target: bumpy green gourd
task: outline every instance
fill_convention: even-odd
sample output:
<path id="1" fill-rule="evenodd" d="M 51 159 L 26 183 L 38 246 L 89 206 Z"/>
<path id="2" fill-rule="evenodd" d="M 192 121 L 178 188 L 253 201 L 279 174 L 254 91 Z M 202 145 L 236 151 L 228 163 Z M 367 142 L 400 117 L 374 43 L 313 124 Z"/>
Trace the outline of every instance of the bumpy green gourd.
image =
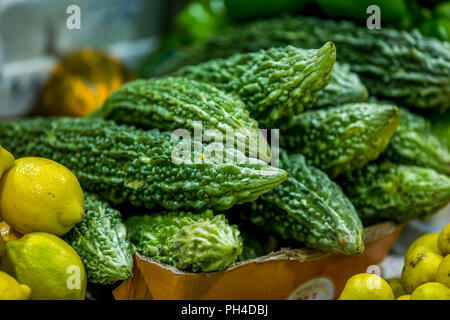
<path id="1" fill-rule="evenodd" d="M 251 224 L 261 227 L 267 232 L 275 232 L 285 239 L 295 240 L 304 243 L 307 247 L 319 249 L 326 252 L 338 252 L 346 254 L 358 254 L 364 251 L 364 234 L 362 224 L 354 207 L 338 185 L 329 179 L 325 173 L 307 164 L 305 158 L 299 154 L 295 154 L 288 156 L 282 151 L 281 165 L 293 175 L 285 182 L 256 201 L 242 206 L 234 207 L 240 219 L 244 225 Z"/>
<path id="2" fill-rule="evenodd" d="M 403 222 L 416 218 L 424 219 L 438 211 L 450 202 L 450 178 L 437 172 L 432 169 L 414 166 L 398 165 L 388 161 L 372 163 L 354 172 L 351 177 L 341 180 L 340 184 L 347 195 L 355 206 L 364 224 L 368 225 L 383 220 L 392 220 Z"/>
<path id="3" fill-rule="evenodd" d="M 221 214 L 214 216 L 211 210 L 198 213 L 178 212 L 163 213 L 154 215 L 134 216 L 126 221 L 130 241 L 136 246 L 137 251 L 143 255 L 183 270 L 195 272 L 207 272 L 223 270 L 234 263 L 242 251 L 242 239 L 236 226 L 228 224 L 226 217 Z"/>
<path id="4" fill-rule="evenodd" d="M 333 68 L 331 80 L 329 84 L 322 90 L 318 93 L 316 102 L 314 106 L 318 108 L 322 107 L 333 106 L 349 103 L 365 102 L 368 98 L 368 92 L 366 87 L 361 82 L 357 74 L 350 71 L 350 67 L 348 64 L 336 62 Z"/>
<path id="5" fill-rule="evenodd" d="M 428 117 L 431 123 L 431 129 L 434 134 L 443 142 L 447 144 L 448 149 L 450 150 L 450 111 L 448 111 L 444 114 L 436 114 Z"/>
<path id="6" fill-rule="evenodd" d="M 197 64 L 204 61 L 226 57 L 239 52 L 252 52 L 257 50 L 288 45 L 304 48 L 317 48 L 328 40 L 334 42 L 338 51 L 338 61 L 350 64 L 352 70 L 359 75 L 371 94 L 397 100 L 402 105 L 419 108 L 444 110 L 450 107 L 450 44 L 433 38 L 425 38 L 417 32 L 400 31 L 384 27 L 377 30 L 370 30 L 365 27 L 358 27 L 353 22 L 325 20 L 314 17 L 295 16 L 295 17 L 284 16 L 253 22 L 238 26 L 222 34 L 212 36 L 204 42 L 187 50 L 180 52 L 159 67 L 154 73 L 161 74 L 176 70 L 183 66 Z"/>
<path id="7" fill-rule="evenodd" d="M 399 108 L 401 115 L 400 122 L 397 131 L 392 137 L 384 153 L 385 157 L 395 163 L 402 164 L 408 164 L 432 168 L 438 172 L 445 174 L 450 175 L 450 154 L 446 145 L 440 141 L 438 137 L 432 133 L 429 122 L 423 117 L 414 114 L 403 108 Z"/>
<path id="8" fill-rule="evenodd" d="M 287 175 L 285 171 L 272 167 L 256 159 L 247 158 L 236 150 L 223 148 L 227 162 L 221 157 L 217 160 L 205 150 L 201 143 L 188 145 L 172 140 L 170 134 L 160 134 L 155 131 L 145 131 L 99 119 L 69 119 L 65 118 L 47 119 L 38 118 L 0 123 L 0 144 L 18 156 L 39 156 L 54 160 L 69 168 L 77 177 L 85 190 L 94 192 L 114 204 L 128 202 L 134 205 L 150 208 L 162 206 L 170 210 L 182 208 L 214 208 L 218 210 L 224 210 L 235 204 L 254 200 L 286 179 Z M 243 160 L 238 164 L 229 154 Z M 187 150 L 179 150 L 180 145 L 188 146 Z"/>
<path id="9" fill-rule="evenodd" d="M 259 155 L 260 160 L 270 160 L 270 150 L 265 139 L 258 130 L 258 124 L 255 120 L 251 119 L 242 102 L 207 84 L 183 78 L 164 78 L 158 79 L 138 80 L 128 83 L 110 95 L 101 108 L 89 117 L 94 118 L 102 118 L 112 120 L 118 123 L 135 125 L 144 128 L 157 128 L 163 130 L 187 129 L 191 132 L 195 129 L 200 130 L 217 129 L 225 140 L 226 134 L 231 131 L 236 142 L 246 146 L 247 151 L 253 151 L 251 146 L 255 146 L 254 150 L 267 150 Z M 258 154 L 249 154 L 254 157 L 258 157 Z M 258 143 L 262 145 L 258 148 Z"/>
<path id="10" fill-rule="evenodd" d="M 310 164 L 324 171 L 331 177 L 335 177 L 341 174 L 348 173 L 364 165 L 370 161 L 376 159 L 388 144 L 389 140 L 396 130 L 399 122 L 400 116 L 398 109 L 392 105 L 387 105 L 363 103 L 349 104 L 323 109 L 306 111 L 294 119 L 294 126 L 280 135 L 280 145 L 294 152 L 300 152 L 307 158 Z"/>
<path id="11" fill-rule="evenodd" d="M 323 89 L 330 81 L 331 73 L 336 57 L 336 51 L 333 43 L 329 42 L 317 50 L 306 50 L 289 46 L 281 48 L 273 48 L 250 53 L 238 54 L 225 59 L 212 60 L 198 65 L 185 67 L 172 75 L 185 77 L 209 83 L 226 92 L 234 94 L 244 102 L 252 117 L 256 119 L 263 126 L 270 128 L 289 123 L 293 115 L 300 113 L 305 107 L 313 106 L 318 91 Z"/>
<path id="12" fill-rule="evenodd" d="M 131 245 L 127 239 L 126 227 L 122 222 L 120 212 L 114 209 L 106 202 L 101 200 L 93 194 L 85 193 L 84 206 L 85 218 L 72 229 L 69 233 L 64 236 L 64 240 L 72 246 L 81 258 L 86 269 L 88 282 L 99 284 L 111 284 L 117 281 L 124 280 L 132 276 L 133 259 L 131 253 Z"/>

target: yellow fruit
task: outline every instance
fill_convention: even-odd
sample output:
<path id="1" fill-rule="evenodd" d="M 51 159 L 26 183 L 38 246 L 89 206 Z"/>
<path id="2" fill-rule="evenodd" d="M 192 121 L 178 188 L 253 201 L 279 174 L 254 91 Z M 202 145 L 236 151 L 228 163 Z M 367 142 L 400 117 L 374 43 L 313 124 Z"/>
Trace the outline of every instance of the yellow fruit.
<path id="1" fill-rule="evenodd" d="M 403 295 L 406 295 L 407 293 L 403 287 L 403 285 L 400 280 L 401 279 L 394 278 L 392 279 L 390 279 L 386 280 L 391 287 L 393 291 L 395 298 L 399 297 Z"/>
<path id="2" fill-rule="evenodd" d="M 394 300 L 394 294 L 391 288 L 387 282 L 382 278 L 374 274 L 362 273 L 353 276 L 348 280 L 338 300 Z"/>
<path id="3" fill-rule="evenodd" d="M 406 295 L 402 295 L 395 299 L 398 300 L 410 300 L 411 295 L 410 295 L 404 294 Z"/>
<path id="4" fill-rule="evenodd" d="M 443 256 L 450 254 L 450 224 L 449 222 L 440 233 L 438 239 L 438 246 Z"/>
<path id="5" fill-rule="evenodd" d="M 28 300 L 30 295 L 31 290 L 28 286 L 18 283 L 16 279 L 4 272 L 0 271 L 0 300 Z"/>
<path id="6" fill-rule="evenodd" d="M 15 160 L 12 154 L 10 153 L 2 147 L 0 145 L 0 179 L 4 173 L 15 164 L 14 163 Z"/>
<path id="7" fill-rule="evenodd" d="M 406 291 L 409 293 L 413 292 L 415 288 L 427 282 L 431 282 L 436 280 L 436 271 L 443 258 L 439 255 L 433 252 L 426 247 L 416 247 L 414 250 L 409 252 L 405 260 L 405 263 L 402 271 L 401 280 Z"/>
<path id="8" fill-rule="evenodd" d="M 450 255 L 445 256 L 439 265 L 439 266 L 436 273 L 436 281 L 445 285 L 449 288 L 450 288 Z"/>
<path id="9" fill-rule="evenodd" d="M 411 252 L 416 250 L 419 247 L 423 247 L 436 254 L 441 254 L 441 252 L 439 248 L 438 247 L 438 241 L 439 233 L 430 233 L 422 236 L 418 238 L 411 244 L 406 253 L 405 258 L 405 262 L 411 253 Z"/>
<path id="10" fill-rule="evenodd" d="M 16 160 L 14 166 L 6 172 L 0 183 L 0 212 L 3 219 L 14 229 L 23 234 L 34 232 L 46 232 L 61 236 L 68 232 L 76 224 L 82 220 L 84 216 L 83 205 L 84 199 L 81 187 L 77 179 L 72 172 L 65 167 L 51 160 L 40 158 L 30 157 Z"/>
<path id="11" fill-rule="evenodd" d="M 23 235 L 13 229 L 4 221 L 3 221 L 1 222 L 0 223 L 0 238 L 1 238 L 6 242 L 19 239 Z"/>
<path id="12" fill-rule="evenodd" d="M 24 235 L 21 239 L 8 242 L 6 246 L 5 254 L 1 264 L 1 269 L 13 276 L 21 283 L 25 284 L 31 288 L 31 299 L 38 300 L 81 300 L 85 298 L 86 282 L 86 275 L 84 266 L 79 256 L 71 246 L 58 237 L 51 234 L 38 232 Z"/>
<path id="13" fill-rule="evenodd" d="M 410 300 L 450 300 L 450 289 L 440 283 L 436 282 L 429 282 L 422 285 L 415 289 L 411 296 Z"/>

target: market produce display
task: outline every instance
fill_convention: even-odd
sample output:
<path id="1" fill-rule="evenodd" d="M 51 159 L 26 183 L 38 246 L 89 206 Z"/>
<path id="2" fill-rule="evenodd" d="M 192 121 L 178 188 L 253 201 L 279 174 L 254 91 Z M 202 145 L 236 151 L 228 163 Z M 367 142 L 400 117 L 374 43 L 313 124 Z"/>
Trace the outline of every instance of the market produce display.
<path id="1" fill-rule="evenodd" d="M 189 212 L 165 212 L 151 215 L 133 216 L 126 221 L 130 241 L 135 245 L 138 252 L 146 256 L 163 262 L 183 270 L 194 272 L 206 272 L 223 270 L 234 263 L 242 251 L 242 239 L 236 226 L 229 224 L 224 214 L 214 215 L 210 209 L 203 212 L 193 213 Z"/>
<path id="2" fill-rule="evenodd" d="M 68 167 L 77 176 L 85 190 L 91 191 L 116 204 L 127 202 L 137 206 L 152 208 L 159 205 L 171 210 L 183 208 L 226 210 L 236 203 L 249 202 L 283 182 L 288 177 L 286 172 L 255 159 L 254 164 L 242 155 L 243 163 L 224 163 L 222 157 L 219 162 L 207 159 L 197 164 L 195 160 L 205 158 L 202 148 L 190 148 L 187 160 L 192 164 L 181 161 L 176 165 L 179 155 L 173 150 L 177 143 L 169 135 L 135 129 L 99 119 L 73 119 L 65 118 L 51 119 L 38 118 L 0 123 L 0 135 L 2 139 L 0 143 L 19 156 L 30 155 L 50 158 Z M 235 148 L 228 152 L 239 153 Z"/>
<path id="3" fill-rule="evenodd" d="M 212 60 L 199 65 L 184 67 L 171 75 L 185 77 L 209 83 L 240 98 L 245 104 L 249 111 L 251 116 L 264 126 L 270 128 L 289 125 L 293 116 L 299 113 L 304 109 L 314 105 L 317 93 L 329 84 L 331 77 L 331 73 L 336 57 L 336 51 L 333 43 L 327 42 L 318 50 L 306 50 L 288 46 L 280 48 L 272 48 L 251 53 L 237 54 L 225 59 Z"/>
<path id="4" fill-rule="evenodd" d="M 309 166 L 301 154 L 294 154 L 288 155 L 282 151 L 281 166 L 293 175 L 286 182 L 262 196 L 256 201 L 245 206 L 233 208 L 233 210 L 237 210 L 238 220 L 243 225 L 253 224 L 267 231 L 273 232 L 285 239 L 292 239 L 305 244 L 308 247 L 320 249 L 327 252 L 338 252 L 348 254 L 360 254 L 364 249 L 364 237 L 363 226 L 353 205 L 343 193 L 340 187 L 328 178 L 326 174 L 313 167 Z"/>
<path id="5" fill-rule="evenodd" d="M 366 273 L 357 274 L 353 276 L 348 280 L 344 289 L 339 298 L 341 300 L 446 300 L 450 300 L 450 256 L 447 250 L 450 244 L 450 223 L 439 233 L 432 233 L 426 234 L 418 238 L 411 244 L 406 253 L 404 259 L 404 265 L 400 279 L 391 279 L 385 280 L 378 275 Z"/>
<path id="6" fill-rule="evenodd" d="M 261 49 L 291 45 L 302 48 L 316 48 L 331 40 L 336 46 L 338 54 L 338 61 L 349 63 L 352 71 L 357 73 L 372 95 L 376 95 L 399 102 L 400 104 L 420 109 L 447 110 L 450 106 L 448 98 L 450 91 L 450 43 L 424 37 L 419 32 L 408 32 L 387 28 L 376 30 L 369 30 L 347 21 L 324 20 L 315 17 L 286 16 L 267 19 L 238 26 L 231 30 L 218 35 L 214 35 L 198 45 L 179 52 L 160 66 L 153 74 L 158 75 L 171 72 L 187 65 L 192 65 L 213 59 L 227 57 L 240 52 L 251 52 Z"/>
<path id="7" fill-rule="evenodd" d="M 331 177 L 335 177 L 341 174 L 352 172 L 378 157 L 388 144 L 392 135 L 396 132 L 400 117 L 399 111 L 395 106 L 362 103 L 358 104 L 348 104 L 322 109 L 307 111 L 294 118 L 294 125 L 280 136 L 280 145 L 294 152 L 301 152 L 308 160 L 310 164 L 324 171 Z"/>

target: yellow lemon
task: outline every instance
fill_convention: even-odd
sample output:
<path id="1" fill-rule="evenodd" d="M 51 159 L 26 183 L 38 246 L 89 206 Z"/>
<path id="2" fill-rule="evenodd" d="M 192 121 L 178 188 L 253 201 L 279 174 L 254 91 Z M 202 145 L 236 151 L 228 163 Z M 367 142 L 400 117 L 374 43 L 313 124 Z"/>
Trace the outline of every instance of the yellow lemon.
<path id="1" fill-rule="evenodd" d="M 440 233 L 438 239 L 438 246 L 443 256 L 450 254 L 450 224 L 449 222 Z"/>
<path id="2" fill-rule="evenodd" d="M 6 172 L 0 183 L 0 212 L 3 219 L 14 229 L 23 234 L 34 232 L 46 232 L 61 236 L 68 232 L 76 224 L 82 220 L 84 216 L 83 205 L 84 199 L 82 190 L 77 179 L 70 170 L 54 161 L 42 158 L 29 157 L 16 160 L 14 166 Z"/>
<path id="3" fill-rule="evenodd" d="M 427 282 L 435 281 L 437 269 L 443 258 L 429 249 L 428 247 L 417 247 L 412 251 L 408 253 L 402 272 L 401 281 L 405 290 L 409 293 L 413 292 L 415 288 Z"/>
<path id="4" fill-rule="evenodd" d="M 411 295 L 411 300 L 450 300 L 450 289 L 440 283 L 436 282 L 430 282 L 423 284 L 414 290 L 414 291 Z"/>
<path id="5" fill-rule="evenodd" d="M 439 265 L 439 266 L 436 272 L 436 281 L 445 285 L 449 288 L 450 288 L 450 255 L 445 256 Z"/>
<path id="6" fill-rule="evenodd" d="M 393 291 L 395 298 L 397 298 L 403 295 L 406 295 L 407 293 L 403 287 L 403 284 L 402 284 L 400 279 L 394 278 L 392 279 L 390 279 L 386 280 L 391 287 Z"/>
<path id="7" fill-rule="evenodd" d="M 15 160 L 12 154 L 10 153 L 2 147 L 0 145 L 0 179 L 4 173 L 5 172 L 14 165 Z"/>
<path id="8" fill-rule="evenodd" d="M 338 300 L 394 300 L 394 294 L 391 288 L 387 282 L 382 278 L 374 274 L 362 273 L 353 276 L 348 280 Z"/>
<path id="9" fill-rule="evenodd" d="M 398 300 L 410 300 L 411 295 L 410 295 L 404 294 L 406 295 L 402 295 L 395 299 Z"/>
<path id="10" fill-rule="evenodd" d="M 427 248 L 427 250 L 432 252 L 436 254 L 441 254 L 441 252 L 439 248 L 438 247 L 438 241 L 439 233 L 430 233 L 428 234 L 422 235 L 422 236 L 418 238 L 411 244 L 406 253 L 405 257 L 405 261 L 407 260 L 409 255 L 419 247 Z"/>
<path id="11" fill-rule="evenodd" d="M 0 271 L 0 300 L 28 300 L 31 291 L 29 287 L 25 285 L 18 283 L 16 279 L 4 272 Z"/>
<path id="12" fill-rule="evenodd" d="M 71 246 L 56 236 L 51 234 L 38 232 L 27 234 L 20 239 L 8 242 L 1 265 L 1 269 L 17 279 L 21 283 L 25 284 L 31 288 L 31 299 L 38 300 L 81 300 L 85 298 L 86 282 L 86 275 L 84 266 L 79 256 Z"/>

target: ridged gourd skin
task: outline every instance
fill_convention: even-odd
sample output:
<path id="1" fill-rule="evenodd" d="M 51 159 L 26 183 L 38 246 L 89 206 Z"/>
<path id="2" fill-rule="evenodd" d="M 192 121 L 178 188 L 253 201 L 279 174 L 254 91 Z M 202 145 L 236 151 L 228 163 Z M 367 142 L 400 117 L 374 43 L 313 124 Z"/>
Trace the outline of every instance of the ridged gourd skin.
<path id="1" fill-rule="evenodd" d="M 214 215 L 210 209 L 203 212 L 192 213 L 180 211 L 176 212 L 167 212 L 150 215 L 136 216 L 131 217 L 125 222 L 127 227 L 130 241 L 135 245 L 138 252 L 145 256 L 186 271 L 195 272 L 208 272 L 224 270 L 235 262 L 242 251 L 242 239 L 236 225 L 230 225 L 223 214 Z"/>
<path id="2" fill-rule="evenodd" d="M 81 258 L 86 269 L 88 282 L 93 283 L 106 285 L 130 278 L 132 275 L 133 261 L 131 244 L 127 239 L 126 227 L 122 221 L 120 212 L 114 209 L 106 202 L 101 200 L 93 194 L 85 193 L 84 208 L 85 218 L 72 229 L 63 239 L 72 246 Z"/>
<path id="3" fill-rule="evenodd" d="M 397 130 L 391 139 L 388 146 L 384 152 L 384 156 L 391 161 L 398 164 L 405 164 L 431 168 L 441 173 L 450 175 L 450 154 L 447 145 L 441 141 L 431 130 L 429 122 L 424 118 L 409 111 L 403 108 L 399 108 L 401 116 L 399 125 Z M 447 129 L 450 131 L 450 125 Z"/>
<path id="4" fill-rule="evenodd" d="M 78 119 L 58 118 L 52 119 L 37 118 L 0 123 L 0 144 L 8 148 L 17 156 L 37 156 L 51 159 L 67 167 L 77 176 L 84 190 L 93 192 L 115 205 L 127 202 L 136 206 L 150 208 L 161 206 L 172 211 L 181 208 L 226 210 L 234 204 L 255 200 L 258 196 L 283 182 L 287 177 L 287 173 L 283 170 L 270 166 L 260 160 L 247 158 L 234 149 L 230 150 L 224 147 L 225 152 L 234 152 L 232 156 L 242 156 L 243 163 L 234 161 L 224 162 L 221 157 L 219 162 L 206 156 L 201 144 L 199 148 L 191 147 L 185 154 L 192 163 L 181 162 L 176 147 L 180 143 L 171 139 L 170 133 L 160 133 L 156 130 L 146 131 L 100 119 Z"/>
<path id="5" fill-rule="evenodd" d="M 323 172 L 308 165 L 304 157 L 298 153 L 287 156 L 283 151 L 281 161 L 283 167 L 292 175 L 287 181 L 258 199 L 254 202 L 240 206 L 233 207 L 232 212 L 236 214 L 243 225 L 251 224 L 260 227 L 266 232 L 274 232 L 284 239 L 297 241 L 303 243 L 306 247 L 318 249 L 325 252 L 335 252 L 352 255 L 362 253 L 364 249 L 364 233 L 361 221 L 352 203 L 344 194 L 339 186 L 335 183 Z"/>
<path id="6" fill-rule="evenodd" d="M 414 166 L 400 165 L 387 161 L 373 162 L 354 172 L 351 177 L 347 177 L 339 181 L 345 193 L 355 206 L 364 224 L 369 225 L 384 220 L 392 220 L 403 222 L 416 218 L 425 219 L 430 215 L 436 213 L 450 202 L 450 178 L 445 175 L 438 173 L 433 169 Z"/>
<path id="7" fill-rule="evenodd" d="M 244 102 L 252 117 L 258 121 L 263 128 L 275 128 L 288 125 L 293 116 L 314 105 L 318 91 L 322 90 L 331 81 L 331 73 L 336 57 L 336 50 L 334 44 L 330 42 L 317 46 L 317 50 L 312 49 L 306 50 L 288 46 L 281 48 L 272 48 L 255 52 L 234 55 L 224 59 L 212 60 L 198 65 L 184 67 L 171 75 L 180 76 L 204 82 L 209 83 L 226 92 L 235 95 Z"/>
<path id="8" fill-rule="evenodd" d="M 348 21 L 325 20 L 316 17 L 284 16 L 271 19 L 262 20 L 238 26 L 224 33 L 212 36 L 202 43 L 176 54 L 158 67 L 153 73 L 160 74 L 176 70 L 184 66 L 197 64 L 208 60 L 227 57 L 233 54 L 289 45 L 304 48 L 317 48 L 328 40 L 334 42 L 338 51 L 338 61 L 348 63 L 353 71 L 359 75 L 371 94 L 397 101 L 401 105 L 423 109 L 444 110 L 450 108 L 450 76 L 450 43 L 424 37 L 418 32 L 407 32 L 383 27 L 377 30 L 370 30 L 364 27 L 359 27 Z"/>
<path id="9" fill-rule="evenodd" d="M 257 122 L 249 116 L 242 102 L 207 84 L 183 78 L 174 78 L 169 77 L 160 79 L 136 80 L 124 85 L 109 96 L 102 107 L 96 112 L 90 115 L 90 118 L 101 118 L 115 121 L 120 124 L 129 124 L 144 128 L 155 128 L 172 131 L 180 128 L 191 131 L 198 129 L 200 121 L 203 130 L 214 129 L 219 130 L 225 140 L 225 135 L 233 130 L 236 143 L 241 143 L 246 146 L 247 151 L 252 150 L 251 145 L 258 146 L 258 142 L 265 145 L 258 150 L 267 150 L 267 153 L 261 153 L 258 158 L 265 161 L 270 160 L 270 150 L 265 139 L 260 133 Z M 253 157 L 258 157 L 258 154 L 247 153 Z"/>
<path id="10" fill-rule="evenodd" d="M 316 108 L 341 105 L 343 104 L 365 102 L 368 98 L 368 90 L 362 83 L 360 79 L 356 73 L 350 71 L 350 64 L 336 62 L 333 67 L 331 81 L 325 88 L 318 93 L 316 102 L 314 106 Z"/>
<path id="11" fill-rule="evenodd" d="M 363 166 L 378 157 L 388 144 L 389 140 L 396 131 L 400 118 L 399 110 L 395 106 L 386 104 L 355 103 L 326 108 L 326 109 L 309 110 L 294 118 L 294 126 L 280 135 L 280 146 L 292 151 L 302 153 L 311 165 L 324 171 L 332 178 L 342 174 L 348 174 L 354 170 Z"/>

